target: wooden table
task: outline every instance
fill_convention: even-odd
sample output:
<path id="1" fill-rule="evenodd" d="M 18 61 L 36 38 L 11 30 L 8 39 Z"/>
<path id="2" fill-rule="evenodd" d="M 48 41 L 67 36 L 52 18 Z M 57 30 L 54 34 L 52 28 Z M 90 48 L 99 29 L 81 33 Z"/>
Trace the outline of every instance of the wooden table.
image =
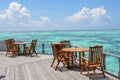
<path id="1" fill-rule="evenodd" d="M 24 52 L 24 51 L 26 44 L 30 44 L 28 42 L 22 41 L 17 41 L 12 44 L 14 44 L 18 46 L 20 49 L 19 45 L 23 45 L 23 54 Z"/>
<path id="2" fill-rule="evenodd" d="M 69 54 L 72 53 L 78 52 L 79 54 L 79 65 L 81 62 L 81 53 L 83 57 L 84 55 L 84 54 L 85 51 L 89 51 L 89 48 L 63 48 L 62 51 L 66 53 L 69 59 Z M 70 66 L 70 64 L 69 66 L 70 62 L 68 58 L 67 65 L 68 69 Z M 81 66 L 81 65 L 80 64 L 80 66 Z"/>

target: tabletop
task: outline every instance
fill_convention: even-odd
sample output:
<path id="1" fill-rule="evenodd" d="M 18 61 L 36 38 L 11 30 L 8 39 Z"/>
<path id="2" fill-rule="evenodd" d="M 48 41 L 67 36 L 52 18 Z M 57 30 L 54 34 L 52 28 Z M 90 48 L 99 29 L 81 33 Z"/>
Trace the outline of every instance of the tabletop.
<path id="1" fill-rule="evenodd" d="M 23 44 L 28 44 L 30 42 L 19 41 L 14 43 L 15 44 L 20 44 L 18 45 Z"/>
<path id="2" fill-rule="evenodd" d="M 77 52 L 88 51 L 90 49 L 88 48 L 63 48 L 62 51 L 69 52 Z"/>

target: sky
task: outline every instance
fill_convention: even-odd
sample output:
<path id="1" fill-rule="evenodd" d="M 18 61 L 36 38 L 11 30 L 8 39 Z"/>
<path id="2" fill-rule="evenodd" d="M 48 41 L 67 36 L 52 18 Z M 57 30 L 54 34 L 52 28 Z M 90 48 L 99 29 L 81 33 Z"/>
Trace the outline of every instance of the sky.
<path id="1" fill-rule="evenodd" d="M 0 0 L 0 31 L 38 31 L 57 30 L 96 30 L 105 29 L 120 29 L 120 8 L 120 0 Z"/>

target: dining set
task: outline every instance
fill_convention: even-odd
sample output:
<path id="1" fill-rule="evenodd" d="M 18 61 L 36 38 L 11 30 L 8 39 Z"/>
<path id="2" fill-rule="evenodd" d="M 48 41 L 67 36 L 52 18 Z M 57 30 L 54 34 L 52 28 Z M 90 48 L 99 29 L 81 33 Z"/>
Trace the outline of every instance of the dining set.
<path id="1" fill-rule="evenodd" d="M 6 52 L 6 56 L 7 56 L 11 54 L 13 58 L 14 57 L 17 55 L 26 55 L 29 54 L 32 58 L 32 54 L 35 53 L 37 56 L 36 49 L 35 51 L 37 40 L 32 40 L 31 42 L 21 41 L 15 41 L 15 39 L 13 38 L 9 38 L 11 39 L 6 39 L 5 42 L 7 51 Z"/>
<path id="2" fill-rule="evenodd" d="M 71 66 L 72 67 L 76 66 L 74 64 L 78 62 L 79 66 L 80 73 L 82 74 L 83 71 L 86 71 L 89 78 L 89 80 L 90 80 L 92 75 L 101 74 L 102 74 L 104 78 L 105 76 L 103 65 L 102 63 L 103 59 L 102 61 L 103 55 L 102 56 L 103 52 L 103 46 L 95 45 L 96 46 L 91 46 L 87 48 L 81 47 L 72 47 L 72 45 L 71 45 L 69 40 L 63 40 L 65 41 L 61 41 L 57 43 L 52 43 L 51 46 L 53 54 L 53 60 L 51 64 L 51 67 L 54 67 L 56 71 L 58 68 L 60 67 L 58 67 L 61 62 L 63 65 L 63 66 L 67 67 L 68 70 L 71 70 Z M 102 71 L 98 73 L 95 72 L 98 68 Z M 85 52 L 87 53 L 87 57 L 85 56 Z M 78 55 L 78 57 L 75 56 Z"/>

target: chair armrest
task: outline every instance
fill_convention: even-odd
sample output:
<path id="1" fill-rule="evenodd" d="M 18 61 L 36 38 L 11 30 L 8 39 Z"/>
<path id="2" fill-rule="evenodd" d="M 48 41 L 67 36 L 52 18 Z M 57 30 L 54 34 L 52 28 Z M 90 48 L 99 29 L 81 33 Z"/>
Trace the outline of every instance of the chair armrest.
<path id="1" fill-rule="evenodd" d="M 81 58 L 83 61 L 87 61 L 87 59 L 85 57 L 81 56 Z"/>

